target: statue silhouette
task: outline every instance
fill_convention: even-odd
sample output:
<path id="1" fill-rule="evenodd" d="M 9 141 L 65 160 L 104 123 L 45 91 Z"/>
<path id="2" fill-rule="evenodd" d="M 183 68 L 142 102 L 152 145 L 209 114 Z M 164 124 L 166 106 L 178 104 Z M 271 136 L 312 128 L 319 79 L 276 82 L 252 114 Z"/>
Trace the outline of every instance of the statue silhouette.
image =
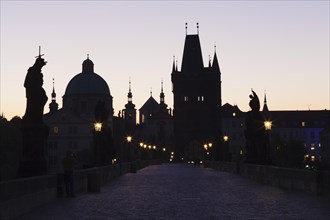
<path id="1" fill-rule="evenodd" d="M 249 106 L 251 107 L 251 111 L 247 112 L 246 117 L 246 128 L 245 132 L 246 142 L 246 147 L 247 153 L 246 162 L 253 163 L 261 164 L 265 163 L 265 142 L 264 144 L 265 138 L 265 133 L 263 125 L 263 118 L 260 112 L 260 102 L 258 97 L 256 93 L 252 90 L 252 94 L 249 95 L 250 99 Z"/>
<path id="2" fill-rule="evenodd" d="M 43 83 L 43 75 L 41 72 L 42 67 L 47 63 L 41 56 L 39 46 L 39 56 L 37 56 L 34 65 L 28 69 L 24 84 L 26 91 L 26 95 L 27 101 L 25 114 L 23 115 L 22 128 L 23 144 L 22 155 L 20 162 L 19 173 L 20 176 L 28 176 L 43 175 L 47 173 L 47 154 L 46 145 L 49 129 L 43 122 L 43 110 L 48 98 L 45 91 L 42 87 Z"/>
<path id="3" fill-rule="evenodd" d="M 23 120 L 25 124 L 42 124 L 43 120 L 42 121 L 44 106 L 48 99 L 45 91 L 42 87 L 43 83 L 43 74 L 41 73 L 41 69 L 46 63 L 43 58 L 42 59 L 40 54 L 33 66 L 29 68 L 25 79 L 24 86 L 26 88 L 26 92 L 27 104 L 25 114 Z"/>
<path id="4" fill-rule="evenodd" d="M 250 106 L 252 111 L 254 112 L 258 112 L 260 109 L 260 102 L 258 97 L 256 93 L 252 90 L 251 90 L 253 95 L 249 95 L 249 96 L 251 99 L 249 103 L 249 107 Z"/>

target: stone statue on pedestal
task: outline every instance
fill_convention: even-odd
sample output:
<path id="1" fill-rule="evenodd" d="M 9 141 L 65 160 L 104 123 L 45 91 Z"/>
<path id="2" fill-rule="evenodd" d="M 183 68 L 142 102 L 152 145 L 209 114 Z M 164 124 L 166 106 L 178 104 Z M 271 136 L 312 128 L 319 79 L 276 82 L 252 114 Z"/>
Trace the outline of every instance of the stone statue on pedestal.
<path id="1" fill-rule="evenodd" d="M 29 68 L 25 79 L 24 86 L 26 89 L 26 94 L 27 102 L 25 114 L 23 117 L 22 125 L 23 147 L 22 157 L 20 162 L 19 175 L 22 176 L 29 176 L 42 175 L 47 173 L 47 160 L 46 149 L 47 143 L 46 143 L 49 131 L 48 127 L 43 122 L 43 110 L 48 98 L 45 91 L 42 87 L 43 83 L 43 75 L 41 72 L 42 67 L 47 63 L 42 57 L 40 53 L 40 46 L 39 49 L 39 54 L 33 66 Z"/>
<path id="2" fill-rule="evenodd" d="M 245 132 L 246 142 L 246 152 L 247 150 L 246 162 L 251 163 L 260 164 L 264 164 L 266 161 L 265 137 L 265 133 L 263 121 L 263 118 L 260 112 L 260 102 L 258 97 L 256 93 L 252 90 L 252 95 L 249 96 L 251 100 L 250 99 L 249 106 L 251 107 L 251 111 L 247 112 L 246 117 L 246 128 Z"/>

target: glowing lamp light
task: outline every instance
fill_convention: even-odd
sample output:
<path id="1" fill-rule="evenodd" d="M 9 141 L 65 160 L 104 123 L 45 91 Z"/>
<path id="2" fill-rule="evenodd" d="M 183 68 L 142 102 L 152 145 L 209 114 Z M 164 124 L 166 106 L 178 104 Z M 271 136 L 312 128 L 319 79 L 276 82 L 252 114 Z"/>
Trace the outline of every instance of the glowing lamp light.
<path id="1" fill-rule="evenodd" d="M 242 155 L 243 155 L 243 150 L 241 148 L 239 154 Z"/>
<path id="2" fill-rule="evenodd" d="M 100 132 L 102 129 L 102 123 L 98 122 L 94 123 L 94 128 L 96 132 Z"/>
<path id="3" fill-rule="evenodd" d="M 139 144 L 140 147 L 143 147 L 144 145 L 143 141 L 142 143 L 141 141 Z"/>
<path id="4" fill-rule="evenodd" d="M 225 135 L 224 137 L 223 135 L 223 139 L 226 143 L 229 139 L 229 136 Z"/>
<path id="5" fill-rule="evenodd" d="M 132 141 L 132 137 L 131 136 L 127 136 L 126 138 L 127 142 L 131 142 Z"/>
<path id="6" fill-rule="evenodd" d="M 166 148 L 161 149 L 165 152 L 166 150 Z"/>
<path id="7" fill-rule="evenodd" d="M 212 143 L 208 143 L 208 146 L 211 147 L 214 145 Z"/>
<path id="8" fill-rule="evenodd" d="M 264 124 L 265 130 L 269 131 L 270 129 L 271 131 L 272 126 L 272 122 L 270 121 L 264 121 Z"/>
<path id="9" fill-rule="evenodd" d="M 154 151 L 156 148 L 155 144 L 153 147 Z"/>

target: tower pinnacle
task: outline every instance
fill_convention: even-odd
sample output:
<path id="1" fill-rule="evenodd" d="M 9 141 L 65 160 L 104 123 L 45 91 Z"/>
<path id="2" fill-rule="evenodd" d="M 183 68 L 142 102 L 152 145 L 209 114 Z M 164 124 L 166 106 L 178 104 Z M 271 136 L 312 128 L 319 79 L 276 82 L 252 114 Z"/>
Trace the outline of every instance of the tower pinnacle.
<path id="1" fill-rule="evenodd" d="M 49 105 L 50 113 L 53 113 L 57 111 L 58 109 L 58 103 L 56 103 L 56 96 L 54 82 L 54 77 L 53 79 L 53 89 L 51 95 L 51 103 Z"/>

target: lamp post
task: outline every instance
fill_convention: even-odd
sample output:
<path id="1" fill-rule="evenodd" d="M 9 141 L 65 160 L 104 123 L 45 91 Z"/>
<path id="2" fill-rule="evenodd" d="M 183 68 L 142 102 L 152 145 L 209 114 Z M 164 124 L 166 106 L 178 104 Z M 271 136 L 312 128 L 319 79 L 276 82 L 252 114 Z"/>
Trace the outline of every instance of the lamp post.
<path id="1" fill-rule="evenodd" d="M 94 125 L 94 165 L 96 166 L 101 165 L 101 141 L 102 123 L 100 122 L 95 122 Z"/>
<path id="2" fill-rule="evenodd" d="M 271 161 L 270 154 L 269 143 L 270 145 L 269 141 L 270 142 L 269 138 L 272 127 L 272 121 L 266 120 L 265 122 L 264 120 L 265 136 L 265 163 L 269 164 Z"/>
<path id="3" fill-rule="evenodd" d="M 94 125 L 94 130 L 97 132 L 101 132 L 102 128 L 102 123 L 100 122 L 95 122 Z"/>
<path id="4" fill-rule="evenodd" d="M 222 154 L 223 152 L 222 157 L 222 159 L 226 161 L 226 160 L 230 159 L 228 157 L 229 145 L 228 147 L 229 143 L 229 137 L 228 135 L 224 135 L 223 138 L 224 145 L 224 149 L 222 149 Z"/>
<path id="5" fill-rule="evenodd" d="M 126 152 L 127 158 L 129 162 L 133 160 L 133 153 L 131 145 L 132 141 L 132 136 L 128 135 L 129 136 L 126 136 L 127 149 Z"/>

